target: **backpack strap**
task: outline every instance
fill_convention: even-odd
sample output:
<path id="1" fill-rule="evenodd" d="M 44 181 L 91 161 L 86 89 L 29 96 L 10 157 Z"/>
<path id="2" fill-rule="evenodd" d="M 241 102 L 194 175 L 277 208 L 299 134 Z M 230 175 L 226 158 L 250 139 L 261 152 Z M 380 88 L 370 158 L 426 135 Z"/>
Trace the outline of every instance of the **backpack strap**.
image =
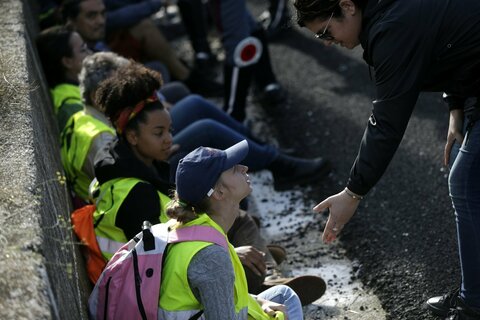
<path id="1" fill-rule="evenodd" d="M 228 244 L 225 236 L 214 228 L 209 226 L 189 226 L 191 227 L 180 228 L 169 232 L 168 243 L 175 243 L 187 241 L 201 241 L 214 243 L 228 250 Z"/>

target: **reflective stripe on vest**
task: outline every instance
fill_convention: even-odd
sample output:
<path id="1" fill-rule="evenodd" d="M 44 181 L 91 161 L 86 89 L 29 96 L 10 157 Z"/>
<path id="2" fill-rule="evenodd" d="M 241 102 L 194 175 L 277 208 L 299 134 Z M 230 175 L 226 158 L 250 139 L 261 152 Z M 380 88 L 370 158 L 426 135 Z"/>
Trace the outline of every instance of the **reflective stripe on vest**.
<path id="1" fill-rule="evenodd" d="M 94 139 L 99 135 L 103 133 L 109 133 L 114 137 L 115 133 L 114 129 L 97 119 L 85 113 L 85 111 L 81 111 L 76 113 L 71 117 L 62 131 L 61 136 L 61 156 L 62 162 L 66 175 L 71 187 L 76 195 L 86 201 L 89 197 L 88 188 L 92 178 L 87 175 L 83 170 L 84 165 Z"/>
<path id="2" fill-rule="evenodd" d="M 107 253 L 111 258 L 116 251 L 122 247 L 125 243 L 115 241 L 110 239 L 97 236 L 96 238 L 100 249 L 104 255 L 104 257 Z"/>
<path id="3" fill-rule="evenodd" d="M 138 183 L 142 182 L 149 183 L 136 178 L 117 178 L 103 183 L 100 187 L 100 194 L 102 194 L 102 198 L 97 203 L 97 207 L 94 213 L 94 223 L 98 223 L 95 229 L 96 236 L 101 238 L 108 239 L 114 242 L 125 244 L 130 239 L 127 239 L 123 230 L 115 225 L 116 217 L 119 209 L 133 187 Z M 158 191 L 160 206 L 159 218 L 161 222 L 169 221 L 164 210 L 171 199 Z M 101 250 L 105 259 L 110 260 L 114 252 Z M 141 230 L 141 226 L 139 226 L 139 231 Z"/>
<path id="4" fill-rule="evenodd" d="M 176 311 L 167 311 L 160 308 L 158 310 L 158 314 L 157 318 L 159 319 L 178 320 L 188 320 L 193 316 L 199 312 L 201 310 L 196 310 Z"/>

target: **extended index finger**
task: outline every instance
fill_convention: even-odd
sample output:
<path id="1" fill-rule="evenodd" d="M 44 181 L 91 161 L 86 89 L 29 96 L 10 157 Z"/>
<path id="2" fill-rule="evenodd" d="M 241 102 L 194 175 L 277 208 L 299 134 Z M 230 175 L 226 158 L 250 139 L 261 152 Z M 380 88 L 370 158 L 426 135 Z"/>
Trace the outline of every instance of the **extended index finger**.
<path id="1" fill-rule="evenodd" d="M 318 204 L 313 208 L 313 212 L 314 211 L 319 213 L 322 212 L 330 207 L 330 204 L 329 199 L 331 198 L 327 198 Z"/>

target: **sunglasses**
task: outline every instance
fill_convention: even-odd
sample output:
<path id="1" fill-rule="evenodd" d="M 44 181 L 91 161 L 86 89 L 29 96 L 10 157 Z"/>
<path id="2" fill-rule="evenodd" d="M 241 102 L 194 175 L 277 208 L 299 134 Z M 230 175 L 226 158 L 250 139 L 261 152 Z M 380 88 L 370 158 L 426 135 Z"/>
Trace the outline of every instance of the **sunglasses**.
<path id="1" fill-rule="evenodd" d="M 315 34 L 315 37 L 320 40 L 330 41 L 334 40 L 334 38 L 327 29 L 328 29 L 330 22 L 334 14 L 334 12 L 333 11 L 329 19 L 328 20 L 326 25 L 322 33 L 319 33 Z"/>

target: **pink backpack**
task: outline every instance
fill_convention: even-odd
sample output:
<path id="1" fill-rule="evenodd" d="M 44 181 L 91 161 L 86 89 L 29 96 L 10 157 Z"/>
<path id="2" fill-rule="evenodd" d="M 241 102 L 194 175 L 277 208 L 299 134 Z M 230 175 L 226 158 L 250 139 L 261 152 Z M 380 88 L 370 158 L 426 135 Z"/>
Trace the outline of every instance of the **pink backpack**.
<path id="1" fill-rule="evenodd" d="M 201 241 L 214 243 L 223 247 L 228 250 L 228 246 L 225 236 L 212 227 L 204 226 L 192 226 L 170 231 L 168 223 L 158 224 L 151 226 L 147 222 L 142 231 L 117 251 L 104 269 L 91 294 L 88 301 L 89 315 L 91 319 L 113 319 L 117 320 L 126 319 L 130 320 L 139 319 L 157 319 L 163 258 L 167 244 L 188 241 Z"/>

